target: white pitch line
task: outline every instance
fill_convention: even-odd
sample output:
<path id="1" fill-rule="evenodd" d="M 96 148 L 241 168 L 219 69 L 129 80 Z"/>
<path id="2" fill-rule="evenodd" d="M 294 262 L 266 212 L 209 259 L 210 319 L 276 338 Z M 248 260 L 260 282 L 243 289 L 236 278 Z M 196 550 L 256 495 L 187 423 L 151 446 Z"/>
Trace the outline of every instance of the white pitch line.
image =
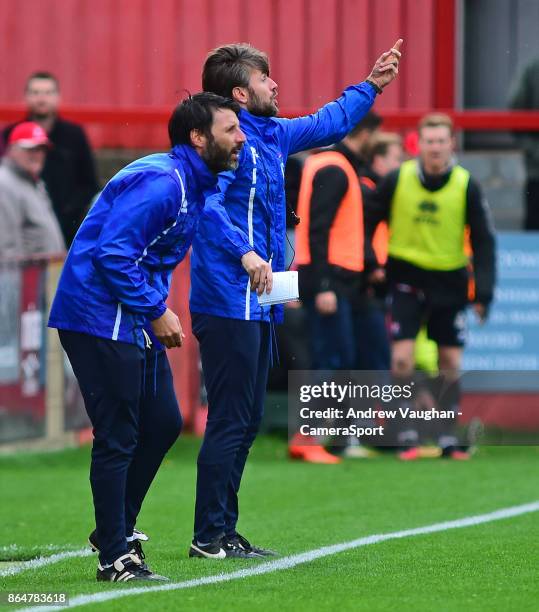
<path id="1" fill-rule="evenodd" d="M 452 529 L 468 527 L 539 511 L 539 501 L 526 504 L 505 508 L 486 514 L 472 516 L 459 519 L 391 533 L 371 535 L 343 543 L 327 546 L 260 564 L 241 570 L 188 580 L 183 582 L 170 583 L 154 587 L 150 586 L 130 588 L 77 596 L 69 600 L 69 608 L 113 600 L 124 597 L 152 592 L 171 591 L 247 578 L 270 573 L 291 568 L 301 564 L 308 563 L 320 558 L 368 545 L 390 540 L 445 531 Z M 36 606 L 24 609 L 24 612 L 51 612 L 58 611 L 57 607 Z"/>
<path id="2" fill-rule="evenodd" d="M 10 576 L 15 575 L 24 571 L 31 570 L 62 561 L 69 558 L 90 556 L 94 553 L 88 548 L 71 551 L 67 551 L 46 556 L 42 556 L 26 561 L 16 562 L 11 566 L 0 570 L 0 577 Z"/>

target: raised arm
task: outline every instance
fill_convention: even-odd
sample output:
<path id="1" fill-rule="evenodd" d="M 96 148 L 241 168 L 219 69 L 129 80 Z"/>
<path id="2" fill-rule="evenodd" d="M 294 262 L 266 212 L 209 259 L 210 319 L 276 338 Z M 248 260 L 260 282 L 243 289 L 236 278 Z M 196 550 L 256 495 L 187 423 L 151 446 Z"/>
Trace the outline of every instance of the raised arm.
<path id="1" fill-rule="evenodd" d="M 365 81 L 358 84 L 349 86 L 338 99 L 327 104 L 313 114 L 293 119 L 276 119 L 280 130 L 280 136 L 283 147 L 289 155 L 299 151 L 331 144 L 344 138 L 369 110 L 374 102 L 377 93 L 381 93 L 386 86 L 395 79 L 398 73 L 398 67 L 401 54 L 400 49 L 403 41 L 399 38 L 394 46 L 379 57 Z"/>

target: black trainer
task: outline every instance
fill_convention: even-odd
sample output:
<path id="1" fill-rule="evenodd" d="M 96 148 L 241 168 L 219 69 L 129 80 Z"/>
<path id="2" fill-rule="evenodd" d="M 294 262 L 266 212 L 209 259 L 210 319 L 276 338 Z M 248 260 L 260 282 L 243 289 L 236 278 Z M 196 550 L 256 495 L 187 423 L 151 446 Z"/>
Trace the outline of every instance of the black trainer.
<path id="1" fill-rule="evenodd" d="M 99 563 L 96 576 L 97 581 L 124 582 L 133 580 L 144 581 L 168 581 L 168 578 L 154 573 L 147 569 L 143 569 L 140 559 L 135 555 L 129 553 L 118 558 L 111 567 L 103 568 Z"/>
<path id="2" fill-rule="evenodd" d="M 248 553 L 252 553 L 256 556 L 262 557 L 273 556 L 277 556 L 278 552 L 268 549 L 261 548 L 253 545 L 244 537 L 236 532 L 233 536 L 225 536 L 223 541 L 237 549 L 240 549 Z"/>
<path id="3" fill-rule="evenodd" d="M 264 556 L 256 552 L 252 549 L 246 549 L 241 546 L 235 541 L 223 537 L 222 545 L 225 552 L 227 558 L 248 559 L 260 559 Z"/>
<path id="4" fill-rule="evenodd" d="M 222 538 L 220 537 L 207 544 L 203 545 L 198 544 L 197 540 L 193 538 L 189 551 L 189 558 L 223 559 L 227 556 L 222 546 Z"/>
<path id="5" fill-rule="evenodd" d="M 141 542 L 139 540 L 135 540 L 127 544 L 131 547 L 129 549 L 129 553 L 136 555 L 140 559 L 141 563 L 141 568 L 145 571 L 150 571 L 148 565 L 144 561 L 146 556 L 142 548 Z"/>
<path id="6" fill-rule="evenodd" d="M 97 538 L 97 531 L 93 530 L 88 537 L 88 542 L 93 552 L 100 552 L 99 546 Z M 128 544 L 134 545 L 135 542 L 148 541 L 149 537 L 144 532 L 134 529 L 133 532 L 133 541 Z M 142 550 L 141 547 L 140 545 L 140 550 Z"/>
<path id="7" fill-rule="evenodd" d="M 152 574 L 153 573 L 145 562 L 144 560 L 146 556 L 142 548 L 141 541 L 148 541 L 149 537 L 144 533 L 138 530 L 134 529 L 133 533 L 134 541 L 128 542 L 129 554 L 137 556 L 141 562 L 141 569 Z M 100 552 L 99 544 L 97 538 L 97 533 L 95 529 L 89 536 L 88 539 L 89 544 L 93 552 Z M 168 579 L 161 577 L 165 580 L 169 580 Z"/>

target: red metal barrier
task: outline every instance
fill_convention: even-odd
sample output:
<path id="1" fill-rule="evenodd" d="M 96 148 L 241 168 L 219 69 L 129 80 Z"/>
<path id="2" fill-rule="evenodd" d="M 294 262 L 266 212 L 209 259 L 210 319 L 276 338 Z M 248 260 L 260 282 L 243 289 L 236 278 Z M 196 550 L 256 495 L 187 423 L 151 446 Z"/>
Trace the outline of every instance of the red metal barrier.
<path id="1" fill-rule="evenodd" d="M 403 129 L 416 127 L 420 118 L 427 113 L 436 112 L 446 113 L 452 117 L 458 130 L 501 131 L 507 130 L 524 131 L 539 131 L 539 111 L 515 111 L 475 110 L 457 111 L 449 109 L 440 109 L 427 108 L 419 110 L 380 111 L 386 129 Z M 153 107 L 144 106 L 138 107 L 114 108 L 110 106 L 67 106 L 62 108 L 62 117 L 85 124 L 93 124 L 101 126 L 113 125 L 118 127 L 138 125 L 153 126 L 166 126 L 171 113 L 171 107 Z M 8 122 L 17 120 L 24 116 L 24 107 L 17 105 L 0 105 L 0 122 Z M 314 112 L 317 107 L 307 107 L 303 108 L 284 108 L 279 116 L 291 118 Z"/>
<path id="2" fill-rule="evenodd" d="M 19 265 L 13 262 L 3 264 L 0 269 L 4 296 L 2 298 L 2 314 L 5 319 L 2 323 L 2 336 L 0 340 L 0 347 L 3 357 L 1 367 L 2 374 L 0 382 L 0 410 L 5 418 L 9 413 L 28 417 L 34 424 L 43 421 L 45 410 L 45 383 L 44 370 L 45 366 L 43 314 L 44 298 L 44 277 L 46 273 L 47 263 L 43 261 L 27 265 Z"/>
<path id="3" fill-rule="evenodd" d="M 66 118 L 83 124 L 88 127 L 88 132 L 94 148 L 105 147 L 122 148 L 128 146 L 149 149 L 168 148 L 168 142 L 166 126 L 171 112 L 171 107 L 153 106 L 130 107 L 122 109 L 105 106 L 67 106 L 62 108 L 62 115 Z M 498 131 L 539 131 L 539 111 L 458 111 L 441 109 L 453 118 L 457 130 Z M 384 120 L 384 128 L 388 130 L 401 131 L 415 128 L 420 118 L 434 109 L 390 111 L 377 108 Z M 24 116 L 23 106 L 0 105 L 0 123 L 6 123 L 20 119 Z M 281 117 L 294 117 L 313 112 L 316 108 L 284 108 Z"/>
<path id="4" fill-rule="evenodd" d="M 87 124 L 93 147 L 158 148 L 166 146 L 166 123 L 171 107 L 186 91 L 199 91 L 201 67 L 208 50 L 229 42 L 246 41 L 268 52 L 272 73 L 280 87 L 280 102 L 285 115 L 303 114 L 336 97 L 345 86 L 366 77 L 376 57 L 399 37 L 404 37 L 404 56 L 398 80 L 376 101 L 376 110 L 386 115 L 389 129 L 413 128 L 420 109 L 454 108 L 457 86 L 456 39 L 460 26 L 460 3 L 456 0 L 237 0 L 91 0 L 57 0 L 37 1 L 1 0 L 0 5 L 0 122 L 14 121 L 23 115 L 22 107 L 13 105 L 22 101 L 26 77 L 36 70 L 52 71 L 60 80 L 65 116 Z M 538 117 L 507 118 L 507 113 L 479 113 L 467 114 L 461 125 L 458 112 L 457 123 L 465 129 L 539 129 Z M 487 66 L 489 56 L 479 58 Z"/>

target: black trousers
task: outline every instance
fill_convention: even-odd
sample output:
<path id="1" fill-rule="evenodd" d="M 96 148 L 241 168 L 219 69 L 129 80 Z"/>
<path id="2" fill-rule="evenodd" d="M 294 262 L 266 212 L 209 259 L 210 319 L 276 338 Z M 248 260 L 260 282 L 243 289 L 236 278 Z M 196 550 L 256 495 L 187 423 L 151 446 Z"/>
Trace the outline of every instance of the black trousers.
<path id="1" fill-rule="evenodd" d="M 182 420 L 173 387 L 171 371 L 165 351 L 144 350 L 134 345 L 105 339 L 85 334 L 59 330 L 60 340 L 68 356 L 79 384 L 94 432 L 90 475 L 101 564 L 109 564 L 128 551 L 126 537 L 131 536 L 144 498 L 165 455 L 181 432 Z"/>
<path id="2" fill-rule="evenodd" d="M 208 397 L 208 417 L 204 438 L 197 461 L 197 480 L 194 533 L 199 542 L 206 543 L 224 534 L 234 535 L 239 514 L 238 493 L 249 450 L 258 432 L 262 418 L 270 358 L 270 324 L 265 322 L 239 320 L 192 313 L 192 329 L 199 342 L 204 376 Z"/>
<path id="3" fill-rule="evenodd" d="M 525 203 L 526 208 L 525 212 L 524 229 L 527 230 L 532 230 L 536 231 L 539 230 L 539 180 L 535 179 L 528 179 L 526 184 Z"/>

